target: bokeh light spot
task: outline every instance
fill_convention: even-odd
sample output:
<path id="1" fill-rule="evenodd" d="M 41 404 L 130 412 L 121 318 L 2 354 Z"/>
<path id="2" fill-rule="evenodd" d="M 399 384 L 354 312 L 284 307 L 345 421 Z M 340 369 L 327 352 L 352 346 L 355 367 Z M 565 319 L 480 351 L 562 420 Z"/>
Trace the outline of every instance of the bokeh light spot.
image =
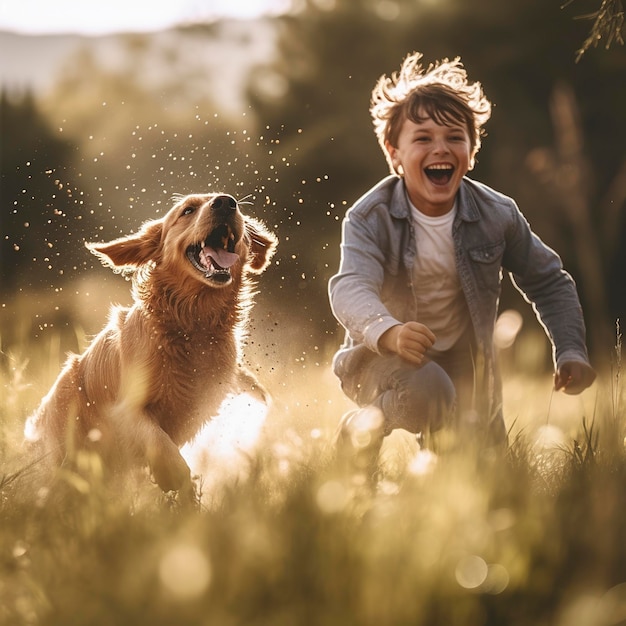
<path id="1" fill-rule="evenodd" d="M 486 579 L 481 588 L 488 593 L 496 595 L 503 592 L 508 586 L 510 579 L 509 573 L 503 565 L 497 563 L 489 565 Z"/>
<path id="2" fill-rule="evenodd" d="M 196 597 L 203 593 L 209 586 L 211 579 L 211 568 L 207 557 L 196 545 L 180 544 L 168 550 L 162 558 L 159 565 L 159 575 L 162 585 L 173 594 L 182 599 L 188 599 Z"/>
<path id="3" fill-rule="evenodd" d="M 338 481 L 331 480 L 326 482 L 319 487 L 316 496 L 316 501 L 319 507 L 323 512 L 328 514 L 337 513 L 343 510 L 346 506 L 348 502 L 348 493 L 345 487 Z"/>
<path id="4" fill-rule="evenodd" d="M 504 349 L 512 346 L 516 339 L 523 325 L 523 319 L 520 313 L 514 310 L 505 310 L 497 319 L 494 332 L 494 342 L 497 348 Z"/>
<path id="5" fill-rule="evenodd" d="M 457 581 L 460 586 L 466 589 L 475 589 L 481 586 L 487 578 L 489 569 L 486 563 L 481 557 L 474 555 L 470 555 L 461 559 L 457 565 L 455 572 L 455 576 Z"/>

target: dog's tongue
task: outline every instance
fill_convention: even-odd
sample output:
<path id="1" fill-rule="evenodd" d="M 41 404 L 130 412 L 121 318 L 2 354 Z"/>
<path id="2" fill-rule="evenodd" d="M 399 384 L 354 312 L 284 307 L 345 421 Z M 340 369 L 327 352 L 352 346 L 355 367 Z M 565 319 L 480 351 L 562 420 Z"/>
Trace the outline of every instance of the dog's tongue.
<path id="1" fill-rule="evenodd" d="M 224 249 L 215 249 L 209 246 L 205 246 L 202 251 L 206 257 L 210 257 L 216 265 L 223 269 L 228 269 L 238 261 L 239 255 L 228 251 Z"/>

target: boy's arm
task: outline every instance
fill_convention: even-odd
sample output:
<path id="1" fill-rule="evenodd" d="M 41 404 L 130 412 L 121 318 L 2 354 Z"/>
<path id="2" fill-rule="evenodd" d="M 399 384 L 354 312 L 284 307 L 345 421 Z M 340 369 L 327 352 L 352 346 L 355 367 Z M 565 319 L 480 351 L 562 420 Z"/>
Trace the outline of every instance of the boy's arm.
<path id="1" fill-rule="evenodd" d="M 380 352 L 379 340 L 383 334 L 401 322 L 392 316 L 381 300 L 381 295 L 384 278 L 384 245 L 383 238 L 384 226 L 374 219 L 369 221 L 349 211 L 342 225 L 341 259 L 339 270 L 329 281 L 329 292 L 330 302 L 333 313 L 342 326 L 347 329 L 354 341 L 365 344 L 371 351 Z"/>
<path id="2" fill-rule="evenodd" d="M 555 370 L 555 389 L 571 394 L 579 393 L 592 384 L 596 375 L 590 364 L 586 344 L 586 331 L 582 309 L 574 280 L 563 268 L 560 258 L 556 252 L 543 243 L 531 229 L 528 223 L 516 206 L 514 226 L 508 235 L 504 266 L 510 272 L 515 285 L 532 305 L 553 346 L 553 359 Z"/>

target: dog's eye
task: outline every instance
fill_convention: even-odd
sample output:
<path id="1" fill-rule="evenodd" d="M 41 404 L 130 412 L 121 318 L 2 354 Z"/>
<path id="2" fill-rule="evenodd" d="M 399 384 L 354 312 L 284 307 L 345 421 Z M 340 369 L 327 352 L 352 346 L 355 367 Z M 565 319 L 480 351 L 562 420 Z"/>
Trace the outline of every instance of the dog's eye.
<path id="1" fill-rule="evenodd" d="M 195 212 L 196 208 L 196 207 L 189 205 L 183 208 L 182 215 L 189 215 Z"/>

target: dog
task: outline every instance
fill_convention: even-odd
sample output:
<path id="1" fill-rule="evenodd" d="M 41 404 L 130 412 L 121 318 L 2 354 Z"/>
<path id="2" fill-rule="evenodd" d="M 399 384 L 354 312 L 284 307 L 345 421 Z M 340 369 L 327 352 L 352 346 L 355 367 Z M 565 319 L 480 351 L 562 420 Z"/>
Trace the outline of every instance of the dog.
<path id="1" fill-rule="evenodd" d="M 175 196 L 175 204 L 164 217 L 144 223 L 138 232 L 107 243 L 86 243 L 87 248 L 115 272 L 132 274 L 133 305 L 129 307 L 112 306 L 108 323 L 81 355 L 70 354 L 54 385 L 25 424 L 25 439 L 43 447 L 44 455 L 59 465 L 70 461 L 78 450 L 97 450 L 105 466 L 117 469 L 146 464 L 163 492 L 193 493 L 191 473 L 178 448 L 191 441 L 230 393 L 248 391 L 266 399 L 266 392 L 242 363 L 242 342 L 252 301 L 253 274 L 260 274 L 268 265 L 279 241 L 260 220 L 243 215 L 235 198 L 225 193 Z"/>

